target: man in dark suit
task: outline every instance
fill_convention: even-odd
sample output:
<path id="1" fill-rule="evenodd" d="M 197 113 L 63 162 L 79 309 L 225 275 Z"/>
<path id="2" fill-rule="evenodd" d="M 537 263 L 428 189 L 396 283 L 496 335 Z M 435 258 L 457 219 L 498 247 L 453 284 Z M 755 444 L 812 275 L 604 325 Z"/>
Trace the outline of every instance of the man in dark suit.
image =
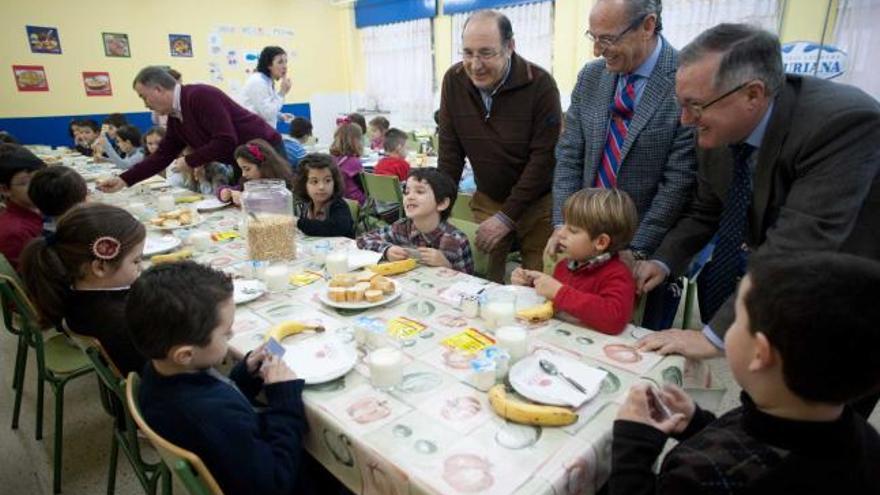
<path id="1" fill-rule="evenodd" d="M 682 123 L 696 127 L 700 151 L 696 196 L 650 260 L 637 265 L 637 285 L 648 291 L 670 275 L 683 273 L 692 257 L 715 237 L 715 246 L 711 261 L 700 274 L 700 300 L 703 319 L 707 323 L 702 330 L 669 330 L 644 337 L 638 345 L 644 350 L 680 354 L 697 359 L 722 354 L 724 335 L 733 321 L 733 292 L 750 253 L 781 253 L 803 251 L 840 251 L 880 260 L 880 104 L 857 88 L 818 79 L 784 74 L 778 37 L 748 25 L 722 24 L 704 32 L 680 52 L 675 94 L 683 108 Z"/>
<path id="2" fill-rule="evenodd" d="M 565 130 L 556 148 L 556 165 L 553 184 L 553 220 L 556 230 L 547 245 L 546 255 L 556 254 L 558 227 L 562 226 L 562 206 L 567 198 L 580 189 L 591 187 L 615 187 L 626 191 L 636 204 L 641 222 L 628 249 L 639 258 L 653 254 L 686 205 L 695 184 L 696 159 L 692 128 L 679 123 L 681 110 L 674 97 L 674 80 L 677 63 L 677 51 L 659 34 L 662 28 L 660 5 L 656 0 L 600 0 L 590 12 L 588 38 L 592 40 L 594 54 L 601 59 L 589 63 L 581 70 L 566 116 Z M 616 101 L 632 104 L 632 108 L 616 108 Z M 630 85 L 633 93 L 632 101 L 625 97 Z"/>

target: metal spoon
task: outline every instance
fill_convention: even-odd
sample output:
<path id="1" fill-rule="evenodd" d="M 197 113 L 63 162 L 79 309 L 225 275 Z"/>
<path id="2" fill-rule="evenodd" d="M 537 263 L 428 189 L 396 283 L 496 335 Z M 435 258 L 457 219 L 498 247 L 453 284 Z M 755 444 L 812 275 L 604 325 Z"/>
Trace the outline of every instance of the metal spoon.
<path id="1" fill-rule="evenodd" d="M 563 378 L 570 384 L 575 388 L 582 393 L 586 394 L 587 392 L 585 388 L 577 382 L 572 379 L 558 370 L 557 366 L 553 363 L 546 359 L 540 359 L 539 362 L 541 369 L 547 373 L 553 376 L 559 376 Z"/>

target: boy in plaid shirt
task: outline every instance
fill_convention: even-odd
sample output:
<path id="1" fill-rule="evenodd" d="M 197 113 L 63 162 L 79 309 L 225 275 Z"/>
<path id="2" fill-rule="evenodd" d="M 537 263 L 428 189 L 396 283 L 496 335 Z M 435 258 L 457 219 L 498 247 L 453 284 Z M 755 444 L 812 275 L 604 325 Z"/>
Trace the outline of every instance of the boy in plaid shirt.
<path id="1" fill-rule="evenodd" d="M 447 267 L 471 274 L 474 268 L 473 259 L 468 239 L 465 234 L 447 222 L 449 216 L 457 195 L 457 187 L 447 176 L 435 169 L 413 169 L 406 182 L 403 206 L 406 216 L 390 225 L 363 235 L 357 241 L 357 247 L 383 253 L 383 258 L 389 261 L 396 261 L 414 257 L 424 264 L 430 266 Z"/>

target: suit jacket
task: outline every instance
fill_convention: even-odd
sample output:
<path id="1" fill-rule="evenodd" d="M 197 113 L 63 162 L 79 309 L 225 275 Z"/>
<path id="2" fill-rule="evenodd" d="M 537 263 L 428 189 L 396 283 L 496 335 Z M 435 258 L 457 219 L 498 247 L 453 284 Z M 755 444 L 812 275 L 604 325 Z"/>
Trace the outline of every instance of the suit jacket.
<path id="1" fill-rule="evenodd" d="M 677 52 L 662 36 L 658 41 L 663 43 L 657 64 L 647 82 L 630 123 L 622 151 L 622 164 L 618 172 L 618 187 L 630 195 L 638 210 L 640 224 L 630 246 L 652 254 L 667 232 L 674 224 L 690 198 L 695 182 L 696 160 L 692 129 L 680 124 L 680 108 L 674 96 L 674 80 L 677 63 Z M 556 165 L 553 184 L 554 207 L 553 218 L 555 226 L 562 223 L 562 207 L 568 197 L 580 189 L 593 186 L 602 156 L 611 117 L 609 108 L 613 100 L 618 75 L 606 71 L 604 59 L 589 63 L 581 70 L 566 116 L 564 132 L 556 148 Z"/>
<path id="2" fill-rule="evenodd" d="M 815 78 L 789 75 L 775 99 L 775 106 L 759 149 L 753 179 L 753 191 L 746 242 L 754 254 L 806 251 L 841 251 L 880 260 L 880 118 L 880 104 L 857 88 Z M 684 273 L 691 257 L 704 247 L 716 232 L 733 172 L 733 157 L 727 147 L 699 151 L 698 189 L 691 204 L 656 252 L 656 258 L 666 263 L 674 274 Z M 733 294 L 708 324 L 722 339 L 733 320 Z"/>

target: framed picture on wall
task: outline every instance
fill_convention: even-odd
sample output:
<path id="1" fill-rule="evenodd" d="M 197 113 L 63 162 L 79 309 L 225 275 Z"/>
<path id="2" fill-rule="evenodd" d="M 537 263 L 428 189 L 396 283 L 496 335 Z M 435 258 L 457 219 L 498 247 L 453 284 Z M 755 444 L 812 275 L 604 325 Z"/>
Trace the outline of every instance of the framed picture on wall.
<path id="1" fill-rule="evenodd" d="M 62 54 L 62 52 L 59 35 L 57 28 L 51 27 L 43 27 L 26 25 L 26 31 L 30 48 L 33 53 Z"/>
<path id="2" fill-rule="evenodd" d="M 49 90 L 47 77 L 43 66 L 25 65 L 13 65 L 12 67 L 17 87 L 20 92 L 44 92 Z"/>
<path id="3" fill-rule="evenodd" d="M 112 88 L 109 73 L 107 72 L 82 72 L 82 77 L 86 94 L 88 96 L 112 96 Z"/>
<path id="4" fill-rule="evenodd" d="M 123 33 L 102 33 L 105 56 L 110 57 L 131 57 L 128 35 Z"/>
<path id="5" fill-rule="evenodd" d="M 172 57 L 193 57 L 193 52 L 191 36 L 182 34 L 169 34 L 170 53 Z"/>

